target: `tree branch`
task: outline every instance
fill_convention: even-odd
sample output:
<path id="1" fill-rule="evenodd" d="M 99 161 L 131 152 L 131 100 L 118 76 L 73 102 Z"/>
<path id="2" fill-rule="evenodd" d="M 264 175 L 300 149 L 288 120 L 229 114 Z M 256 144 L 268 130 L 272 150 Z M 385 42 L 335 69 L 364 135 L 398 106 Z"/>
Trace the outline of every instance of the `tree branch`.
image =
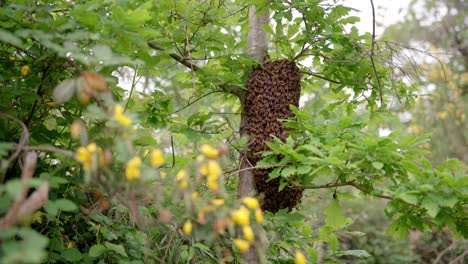
<path id="1" fill-rule="evenodd" d="M 301 73 L 312 76 L 328 81 L 336 84 L 342 84 L 341 82 L 333 80 L 321 75 L 311 72 L 302 70 L 301 72 L 300 70 Z"/>
<path id="2" fill-rule="evenodd" d="M 351 186 L 355 188 L 368 195 L 370 195 L 381 198 L 389 200 L 393 200 L 394 198 L 390 196 L 386 195 L 384 195 L 372 194 L 367 191 L 357 184 L 356 184 L 355 180 L 351 180 L 353 181 L 348 181 L 343 183 L 335 182 L 333 182 L 321 185 L 308 185 L 298 186 L 298 187 L 306 189 L 320 189 L 338 187 L 347 186 Z"/>
<path id="3" fill-rule="evenodd" d="M 169 56 L 173 58 L 175 60 L 188 68 L 193 72 L 197 71 L 201 68 L 193 63 L 190 59 L 184 57 L 176 53 L 169 53 Z M 238 86 L 233 85 L 229 85 L 224 83 L 224 84 L 219 85 L 219 88 L 224 92 L 230 93 L 237 96 L 237 97 L 242 98 L 243 94 L 245 93 L 245 89 L 242 88 Z M 148 42 L 148 46 L 153 49 L 165 52 L 167 51 L 166 49 L 153 42 Z M 177 110 L 175 113 L 183 109 L 185 109 L 185 106 L 184 108 Z M 191 104 L 187 105 L 188 106 Z"/>
<path id="4" fill-rule="evenodd" d="M 193 64 L 190 60 L 176 53 L 169 53 L 169 56 L 188 68 L 194 71 L 196 71 L 200 69 L 197 65 Z M 156 50 L 162 51 L 164 52 L 167 50 L 153 42 L 148 42 L 148 46 Z"/>

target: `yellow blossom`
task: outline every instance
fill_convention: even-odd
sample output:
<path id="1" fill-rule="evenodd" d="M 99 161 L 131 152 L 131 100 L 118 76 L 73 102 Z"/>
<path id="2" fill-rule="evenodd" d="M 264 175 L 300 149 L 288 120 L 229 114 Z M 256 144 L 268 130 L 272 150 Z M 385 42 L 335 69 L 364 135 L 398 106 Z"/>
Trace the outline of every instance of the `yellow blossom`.
<path id="1" fill-rule="evenodd" d="M 208 184 L 208 188 L 211 190 L 215 191 L 219 189 L 219 185 L 217 179 L 209 179 L 207 183 Z"/>
<path id="2" fill-rule="evenodd" d="M 224 199 L 216 199 L 212 200 L 213 205 L 217 206 L 221 206 L 224 205 L 225 202 Z"/>
<path id="3" fill-rule="evenodd" d="M 196 161 L 200 163 L 201 162 L 204 160 L 204 156 L 203 155 L 199 155 L 196 157 Z"/>
<path id="4" fill-rule="evenodd" d="M 408 129 L 410 133 L 418 135 L 418 134 L 422 134 L 424 132 L 424 128 L 420 126 L 416 125 L 410 125 L 408 128 Z"/>
<path id="5" fill-rule="evenodd" d="M 220 166 L 218 162 L 213 160 L 209 160 L 211 161 L 208 161 L 207 169 L 207 173 L 209 177 L 216 178 L 220 175 L 221 175 L 222 171 Z"/>
<path id="6" fill-rule="evenodd" d="M 255 218 L 256 222 L 261 224 L 262 222 L 263 224 L 264 219 L 262 211 L 260 208 L 257 208 L 255 211 Z"/>
<path id="7" fill-rule="evenodd" d="M 92 143 L 90 144 L 85 148 L 91 153 L 93 153 L 97 151 L 97 145 L 94 143 Z"/>
<path id="8" fill-rule="evenodd" d="M 140 177 L 141 173 L 141 161 L 140 157 L 137 156 L 129 160 L 126 167 L 125 173 L 127 180 L 131 181 L 132 180 L 137 179 Z"/>
<path id="9" fill-rule="evenodd" d="M 114 109 L 114 118 L 121 124 L 125 126 L 130 125 L 132 121 L 127 117 L 123 115 L 124 110 L 121 105 L 116 105 Z"/>
<path id="10" fill-rule="evenodd" d="M 200 149 L 201 153 L 207 157 L 208 158 L 213 159 L 217 157 L 219 153 L 219 151 L 211 146 L 206 144 L 203 144 Z"/>
<path id="11" fill-rule="evenodd" d="M 243 234 L 246 240 L 250 242 L 253 242 L 254 240 L 254 234 L 252 228 L 248 225 L 244 225 L 242 231 L 243 229 Z"/>
<path id="12" fill-rule="evenodd" d="M 25 66 L 22 66 L 21 70 L 21 74 L 22 76 L 26 76 L 29 72 L 30 69 L 28 65 L 23 65 Z"/>
<path id="13" fill-rule="evenodd" d="M 186 189 L 188 187 L 188 183 L 186 179 L 179 181 L 179 188 L 184 189 Z"/>
<path id="14" fill-rule="evenodd" d="M 443 112 L 437 112 L 437 117 L 438 115 L 439 119 L 444 120 L 447 118 L 448 114 L 446 111 L 441 111 Z"/>
<path id="15" fill-rule="evenodd" d="M 244 252 L 248 251 L 248 250 L 250 246 L 249 242 L 245 240 L 241 239 L 234 239 L 233 241 L 234 245 L 238 248 L 240 252 Z"/>
<path id="16" fill-rule="evenodd" d="M 183 228 L 183 232 L 187 235 L 189 235 L 192 231 L 192 224 L 190 220 L 188 220 L 184 223 Z"/>
<path id="17" fill-rule="evenodd" d="M 239 225 L 248 225 L 249 223 L 250 218 L 249 217 L 249 213 L 248 209 L 243 206 L 242 206 L 238 209 L 233 211 L 232 214 L 232 218 L 235 223 Z"/>
<path id="18" fill-rule="evenodd" d="M 301 251 L 297 250 L 295 252 L 295 264 L 306 264 L 307 262 L 307 261 L 304 255 Z"/>
<path id="19" fill-rule="evenodd" d="M 160 149 L 155 149 L 151 151 L 150 156 L 151 161 L 151 165 L 156 168 L 156 167 L 160 167 L 164 162 L 164 158 L 163 153 Z"/>
<path id="20" fill-rule="evenodd" d="M 67 248 L 72 248 L 76 246 L 75 242 L 71 241 L 70 240 L 67 244 Z"/>
<path id="21" fill-rule="evenodd" d="M 199 193 L 195 191 L 195 193 L 194 191 L 191 195 L 191 199 L 194 200 L 198 200 L 200 198 Z"/>
<path id="22" fill-rule="evenodd" d="M 176 180 L 177 180 L 179 184 L 179 188 L 183 189 L 187 188 L 188 184 L 187 179 L 187 172 L 186 174 L 185 170 L 180 170 L 176 175 Z"/>
<path id="23" fill-rule="evenodd" d="M 83 147 L 79 147 L 76 151 L 75 157 L 77 161 L 81 163 L 83 165 L 83 169 L 84 171 L 88 171 L 91 169 L 92 161 L 92 152 L 89 151 L 88 148 Z"/>
<path id="24" fill-rule="evenodd" d="M 249 209 L 254 210 L 258 208 L 259 207 L 259 203 L 257 199 L 252 197 L 244 197 L 243 200 L 243 202 Z"/>

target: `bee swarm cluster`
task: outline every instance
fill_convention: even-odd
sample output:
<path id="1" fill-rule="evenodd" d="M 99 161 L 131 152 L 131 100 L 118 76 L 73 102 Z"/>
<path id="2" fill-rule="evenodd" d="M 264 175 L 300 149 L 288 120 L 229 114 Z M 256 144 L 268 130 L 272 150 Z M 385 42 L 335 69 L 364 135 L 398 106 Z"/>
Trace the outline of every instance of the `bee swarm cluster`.
<path id="1" fill-rule="evenodd" d="M 246 86 L 249 92 L 244 101 L 244 111 L 246 118 L 243 129 L 249 137 L 249 145 L 247 153 L 247 157 L 253 166 L 262 158 L 259 152 L 268 150 L 266 143 L 273 140 L 271 134 L 284 141 L 287 136 L 287 128 L 278 120 L 290 118 L 293 114 L 290 109 L 290 104 L 298 107 L 300 94 L 300 75 L 299 68 L 291 61 L 285 59 L 266 63 L 261 67 L 255 69 L 247 81 Z M 255 169 L 253 171 L 257 192 L 263 196 L 262 209 L 274 212 L 284 208 L 291 209 L 299 203 L 304 189 L 286 186 L 282 191 L 278 191 L 280 181 L 278 178 L 268 181 L 271 169 Z"/>

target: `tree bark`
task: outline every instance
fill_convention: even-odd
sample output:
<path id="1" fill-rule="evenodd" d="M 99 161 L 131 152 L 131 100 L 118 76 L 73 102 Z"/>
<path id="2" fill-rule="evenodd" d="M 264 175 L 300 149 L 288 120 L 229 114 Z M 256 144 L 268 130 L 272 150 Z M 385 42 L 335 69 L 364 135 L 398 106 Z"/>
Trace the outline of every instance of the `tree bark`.
<path id="1" fill-rule="evenodd" d="M 251 6 L 249 10 L 249 20 L 247 46 L 248 55 L 253 59 L 261 63 L 266 57 L 268 49 L 268 34 L 263 30 L 263 26 L 268 24 L 269 18 L 269 10 L 267 9 L 264 13 L 259 16 L 256 15 L 256 6 Z M 240 162 L 240 169 L 237 190 L 237 196 L 240 198 L 246 196 L 252 196 L 256 194 L 255 184 L 252 170 L 245 169 L 253 166 L 248 160 L 246 154 L 249 148 L 248 144 L 245 149 L 241 151 Z M 239 96 L 242 109 L 240 125 L 240 135 L 244 137 L 248 135 L 245 129 L 245 125 L 248 118 L 245 113 L 244 108 L 246 94 L 250 91 L 245 91 L 247 92 Z M 252 264 L 260 263 L 259 257 L 255 248 L 251 246 L 249 250 L 246 253 L 242 254 L 242 258 L 248 263 L 254 263 Z"/>
<path id="2" fill-rule="evenodd" d="M 247 50 L 250 57 L 259 62 L 263 62 L 263 61 L 267 54 L 268 44 L 268 38 L 267 34 L 263 29 L 264 25 L 268 24 L 269 16 L 269 11 L 267 10 L 259 16 L 256 16 L 256 10 L 255 6 L 251 6 L 249 12 L 249 22 L 248 41 L 247 39 L 248 46 Z M 245 155 L 246 150 L 241 152 L 240 163 L 240 168 L 237 192 L 238 197 L 242 197 L 256 194 L 255 193 L 255 185 L 252 172 L 251 170 L 243 170 L 245 169 L 252 166 L 251 165 Z M 244 111 L 245 93 L 239 97 L 240 99 L 242 109 L 240 127 L 240 136 L 248 136 L 245 129 L 245 125 L 247 117 Z"/>

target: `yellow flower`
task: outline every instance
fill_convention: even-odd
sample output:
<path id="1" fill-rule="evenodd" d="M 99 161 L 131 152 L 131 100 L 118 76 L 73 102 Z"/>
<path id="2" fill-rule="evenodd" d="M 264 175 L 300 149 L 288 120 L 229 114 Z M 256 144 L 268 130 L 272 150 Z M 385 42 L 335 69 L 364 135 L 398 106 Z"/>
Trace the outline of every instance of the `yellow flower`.
<path id="1" fill-rule="evenodd" d="M 209 160 L 208 163 L 207 167 L 207 171 L 208 177 L 216 178 L 216 180 L 218 176 L 221 175 L 222 171 L 220 166 L 218 162 L 213 160 Z"/>
<path id="2" fill-rule="evenodd" d="M 129 160 L 126 167 L 125 173 L 127 180 L 131 181 L 132 180 L 137 179 L 140 177 L 141 173 L 141 168 L 140 170 L 141 165 L 141 161 L 140 157 L 137 156 Z"/>
<path id="3" fill-rule="evenodd" d="M 232 214 L 232 218 L 236 224 L 241 225 L 248 225 L 249 223 L 250 218 L 249 217 L 249 213 L 248 209 L 243 206 L 242 206 L 238 209 L 233 211 Z"/>
<path id="4" fill-rule="evenodd" d="M 180 170 L 176 175 L 176 180 L 177 180 L 179 184 L 179 188 L 183 189 L 187 188 L 188 184 L 187 179 L 187 172 L 186 174 L 185 170 Z"/>
<path id="5" fill-rule="evenodd" d="M 263 224 L 264 219 L 262 211 L 260 208 L 257 208 L 255 211 L 255 216 L 256 222 L 261 224 L 262 222 Z"/>
<path id="6" fill-rule="evenodd" d="M 420 126 L 416 125 L 410 125 L 408 128 L 408 129 L 410 133 L 418 135 L 418 134 L 422 134 L 424 132 L 424 128 Z"/>
<path id="7" fill-rule="evenodd" d="M 444 120 L 447 118 L 448 114 L 446 111 L 441 111 L 443 112 L 438 112 L 436 113 L 439 118 L 439 119 Z"/>
<path id="8" fill-rule="evenodd" d="M 200 198 L 199 193 L 195 191 L 195 193 L 194 191 L 191 195 L 191 199 L 194 200 L 198 200 Z"/>
<path id="9" fill-rule="evenodd" d="M 252 197 L 244 197 L 243 200 L 243 202 L 249 209 L 254 210 L 258 208 L 259 208 L 259 203 L 257 199 Z"/>
<path id="10" fill-rule="evenodd" d="M 206 164 L 202 164 L 200 168 L 200 173 L 203 175 L 207 175 L 208 173 L 208 165 Z"/>
<path id="11" fill-rule="evenodd" d="M 224 199 L 216 199 L 212 200 L 213 205 L 217 206 L 221 206 L 224 205 L 225 202 Z"/>
<path id="12" fill-rule="evenodd" d="M 151 165 L 156 168 L 156 167 L 160 167 L 164 162 L 164 158 L 163 153 L 160 149 L 155 149 L 151 151 L 150 156 L 151 161 Z"/>
<path id="13" fill-rule="evenodd" d="M 295 252 L 295 264 L 306 264 L 307 262 L 307 261 L 304 255 L 301 251 L 297 250 Z"/>
<path id="14" fill-rule="evenodd" d="M 216 158 L 219 154 L 219 151 L 211 146 L 209 145 L 203 144 L 200 149 L 201 153 L 207 157 L 208 158 L 212 159 Z"/>
<path id="15" fill-rule="evenodd" d="M 67 248 L 72 248 L 76 246 L 75 242 L 71 241 L 70 240 L 67 244 Z"/>
<path id="16" fill-rule="evenodd" d="M 249 242 L 245 240 L 241 239 L 234 239 L 233 242 L 235 246 L 240 250 L 238 251 L 244 252 L 248 251 L 248 250 L 250 246 Z"/>
<path id="17" fill-rule="evenodd" d="M 244 236 L 247 241 L 252 242 L 254 241 L 254 234 L 252 228 L 248 225 L 244 225 L 242 231 L 243 229 L 243 232 Z"/>
<path id="18" fill-rule="evenodd" d="M 192 224 L 190 220 L 188 220 L 184 223 L 183 228 L 183 232 L 187 235 L 189 235 L 192 231 Z"/>
<path id="19" fill-rule="evenodd" d="M 200 163 L 201 162 L 204 160 L 204 156 L 200 155 L 199 154 L 196 158 L 196 161 Z"/>
<path id="20" fill-rule="evenodd" d="M 76 151 L 75 156 L 76 160 L 82 164 L 83 165 L 83 169 L 84 171 L 88 171 L 91 169 L 92 163 L 92 152 L 88 150 L 90 149 L 87 147 L 79 147 Z"/>
<path id="21" fill-rule="evenodd" d="M 210 179 L 208 181 L 208 188 L 211 190 L 215 191 L 219 189 L 219 185 L 217 179 L 214 180 Z"/>
<path id="22" fill-rule="evenodd" d="M 91 159 L 91 158 L 90 154 L 86 148 L 81 146 L 76 151 L 76 152 L 75 156 L 78 161 L 83 163 L 86 162 Z"/>
<path id="23" fill-rule="evenodd" d="M 28 65 L 23 65 L 25 66 L 22 66 L 21 70 L 21 74 L 22 76 L 26 76 L 29 72 L 30 69 Z"/>
<path id="24" fill-rule="evenodd" d="M 97 145 L 94 143 L 92 143 L 90 144 L 85 148 L 91 153 L 93 153 L 97 151 Z"/>
<path id="25" fill-rule="evenodd" d="M 122 106 L 118 105 L 116 105 L 114 109 L 114 118 L 121 124 L 125 126 L 130 125 L 132 121 L 127 117 L 123 115 L 124 110 L 123 110 Z"/>

